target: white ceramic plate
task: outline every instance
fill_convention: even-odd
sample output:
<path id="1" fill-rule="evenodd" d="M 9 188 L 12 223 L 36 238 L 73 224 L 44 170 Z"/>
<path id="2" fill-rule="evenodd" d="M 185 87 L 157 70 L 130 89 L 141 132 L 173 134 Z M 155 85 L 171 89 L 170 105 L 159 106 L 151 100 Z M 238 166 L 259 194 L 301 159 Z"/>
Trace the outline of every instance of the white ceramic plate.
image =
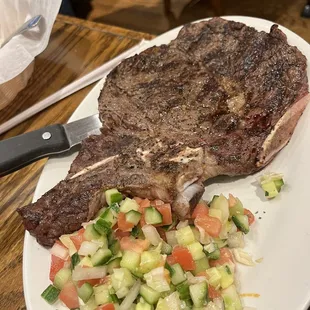
<path id="1" fill-rule="evenodd" d="M 246 236 L 247 251 L 253 254 L 254 260 L 263 257 L 263 261 L 255 267 L 237 266 L 241 284 L 240 293 L 253 293 L 260 294 L 259 298 L 247 297 L 243 298 L 244 305 L 255 307 L 260 310 L 306 310 L 310 299 L 310 229 L 309 186 L 310 166 L 309 161 L 310 121 L 309 123 L 310 111 L 308 107 L 302 117 L 289 144 L 265 170 L 284 173 L 287 184 L 280 196 L 271 201 L 265 201 L 261 191 L 254 184 L 256 175 L 252 175 L 244 178 L 224 178 L 211 181 L 206 190 L 205 198 L 210 199 L 214 194 L 231 192 L 240 198 L 246 207 L 256 214 L 257 219 L 250 234 Z M 48 277 L 49 273 L 50 257 L 49 251 L 39 245 L 33 237 L 26 232 L 24 247 L 23 274 L 25 298 L 28 310 L 57 309 L 65 309 L 60 303 L 50 306 L 39 296 L 50 283 Z M 70 165 L 76 154 L 50 159 L 45 166 L 35 192 L 34 201 L 65 177 Z M 97 98 L 104 81 L 100 81 L 92 90 L 71 117 L 70 122 L 97 112 Z M 273 23 L 265 20 L 247 17 L 232 16 L 224 18 L 242 22 L 259 30 L 268 31 Z M 279 27 L 287 35 L 289 43 L 298 47 L 305 56 L 310 60 L 310 48 L 307 42 L 286 28 Z M 142 48 L 167 43 L 176 37 L 180 27 L 158 37 Z M 308 60 L 308 77 L 310 81 L 310 68 Z"/>

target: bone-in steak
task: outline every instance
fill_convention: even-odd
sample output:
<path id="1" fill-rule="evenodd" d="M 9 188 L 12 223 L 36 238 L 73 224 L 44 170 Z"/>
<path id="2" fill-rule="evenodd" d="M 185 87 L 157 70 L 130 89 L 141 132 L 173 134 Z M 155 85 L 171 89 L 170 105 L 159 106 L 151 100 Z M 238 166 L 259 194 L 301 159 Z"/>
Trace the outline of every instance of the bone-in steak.
<path id="1" fill-rule="evenodd" d="M 181 217 L 186 217 L 191 206 L 200 198 L 203 191 L 202 181 L 217 175 L 241 175 L 253 173 L 268 163 L 289 140 L 309 98 L 306 68 L 306 59 L 297 48 L 289 45 L 284 34 L 274 25 L 269 33 L 259 32 L 241 23 L 215 18 L 208 21 L 187 25 L 181 30 L 177 38 L 169 44 L 150 48 L 140 54 L 125 60 L 109 74 L 99 99 L 100 116 L 103 122 L 102 135 L 90 137 L 83 142 L 81 151 L 71 167 L 68 177 L 36 202 L 19 210 L 26 227 L 42 245 L 50 246 L 62 233 L 69 233 L 78 229 L 83 221 L 88 221 L 104 203 L 103 190 L 115 186 L 125 193 L 143 197 L 156 198 L 171 202 L 176 213 Z"/>

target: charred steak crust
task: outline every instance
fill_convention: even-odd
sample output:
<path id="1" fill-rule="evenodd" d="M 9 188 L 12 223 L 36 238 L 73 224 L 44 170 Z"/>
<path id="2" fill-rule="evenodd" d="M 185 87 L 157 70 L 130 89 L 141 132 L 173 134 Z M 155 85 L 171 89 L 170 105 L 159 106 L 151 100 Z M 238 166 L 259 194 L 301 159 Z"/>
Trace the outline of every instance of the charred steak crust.
<path id="1" fill-rule="evenodd" d="M 254 172 L 266 165 L 289 140 L 308 99 L 308 84 L 306 70 L 306 59 L 297 48 L 289 45 L 284 34 L 274 25 L 269 33 L 260 32 L 243 24 L 218 18 L 184 26 L 176 39 L 169 44 L 151 48 L 122 62 L 108 76 L 99 98 L 100 117 L 103 122 L 102 135 L 90 137 L 83 141 L 81 150 L 72 164 L 68 176 L 36 202 L 18 210 L 22 217 L 26 228 L 42 245 L 51 246 L 60 235 L 78 230 L 82 222 L 91 219 L 104 202 L 103 189 L 117 187 L 125 193 L 150 198 L 159 198 L 173 204 L 174 211 L 181 217 L 186 217 L 190 206 L 201 197 L 203 190 L 202 181 L 217 175 L 242 175 Z"/>

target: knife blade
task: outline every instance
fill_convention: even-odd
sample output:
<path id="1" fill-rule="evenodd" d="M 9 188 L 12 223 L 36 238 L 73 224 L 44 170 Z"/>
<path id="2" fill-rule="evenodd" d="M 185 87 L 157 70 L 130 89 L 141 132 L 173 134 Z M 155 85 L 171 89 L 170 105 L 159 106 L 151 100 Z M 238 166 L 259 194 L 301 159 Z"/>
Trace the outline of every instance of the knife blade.
<path id="1" fill-rule="evenodd" d="M 102 126 L 98 113 L 91 116 L 72 122 L 65 124 L 61 124 L 51 125 L 37 130 L 0 141 L 0 176 L 6 175 L 24 167 L 33 162 L 50 155 L 63 153 L 69 151 L 74 146 L 79 144 L 87 137 L 94 134 L 100 134 L 100 129 Z"/>

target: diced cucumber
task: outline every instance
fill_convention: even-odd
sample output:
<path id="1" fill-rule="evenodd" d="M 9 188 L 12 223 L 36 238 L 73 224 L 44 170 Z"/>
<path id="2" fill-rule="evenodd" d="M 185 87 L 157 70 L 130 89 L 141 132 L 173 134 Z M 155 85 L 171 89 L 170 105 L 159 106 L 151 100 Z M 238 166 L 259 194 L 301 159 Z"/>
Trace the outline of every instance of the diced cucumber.
<path id="1" fill-rule="evenodd" d="M 108 248 L 108 240 L 107 236 L 103 235 L 98 239 L 92 241 L 95 243 L 98 243 L 99 244 L 101 248 Z"/>
<path id="2" fill-rule="evenodd" d="M 140 254 L 134 251 L 127 250 L 123 252 L 123 255 L 120 263 L 121 267 L 126 268 L 131 271 L 134 271 L 139 267 L 141 256 Z"/>
<path id="3" fill-rule="evenodd" d="M 143 273 L 147 273 L 158 266 L 160 261 L 162 260 L 162 256 L 158 252 L 154 251 L 145 251 L 141 253 L 140 271 Z"/>
<path id="4" fill-rule="evenodd" d="M 249 225 L 248 216 L 246 215 L 234 215 L 236 216 L 232 216 L 232 219 L 235 224 L 243 233 L 247 234 L 249 231 Z"/>
<path id="5" fill-rule="evenodd" d="M 109 261 L 112 256 L 112 254 L 111 250 L 107 249 L 99 248 L 96 253 L 91 257 L 91 261 L 93 265 L 94 266 L 98 266 L 103 265 Z"/>
<path id="6" fill-rule="evenodd" d="M 183 282 L 178 285 L 177 284 L 176 290 L 178 291 L 180 298 L 180 299 L 185 300 L 191 299 L 190 298 L 189 283 L 188 285 L 187 281 L 185 281 Z"/>
<path id="7" fill-rule="evenodd" d="M 195 261 L 195 270 L 193 272 L 195 276 L 201 272 L 205 271 L 210 267 L 209 265 L 208 258 L 205 256 L 200 259 Z"/>
<path id="8" fill-rule="evenodd" d="M 109 274 L 112 274 L 113 273 L 113 269 L 115 268 L 119 268 L 120 267 L 120 263 L 121 259 L 120 257 L 117 257 L 112 260 L 110 260 L 107 266 L 108 266 L 108 270 L 107 268 Z"/>
<path id="9" fill-rule="evenodd" d="M 217 269 L 219 272 L 221 276 L 220 284 L 223 289 L 227 288 L 228 287 L 234 283 L 234 277 L 230 270 L 230 269 L 225 268 L 228 266 L 224 265 L 226 266 L 221 266 L 217 267 Z"/>
<path id="10" fill-rule="evenodd" d="M 78 253 L 74 253 L 71 258 L 71 267 L 72 271 L 75 267 L 75 266 L 79 264 L 80 260 L 80 255 L 79 257 Z"/>
<path id="11" fill-rule="evenodd" d="M 265 196 L 269 199 L 276 197 L 279 193 L 277 189 L 276 185 L 274 181 L 272 181 L 266 182 L 266 181 L 262 183 L 261 184 L 262 189 L 265 191 Z"/>
<path id="12" fill-rule="evenodd" d="M 171 266 L 171 267 L 173 270 L 173 275 L 171 276 L 171 280 L 174 285 L 177 285 L 181 283 L 186 280 L 186 278 L 183 270 L 180 264 L 177 263 Z"/>
<path id="13" fill-rule="evenodd" d="M 78 234 L 76 233 L 72 233 L 74 234 L 70 234 L 62 235 L 59 239 L 64 246 L 68 248 L 69 254 L 71 257 L 75 252 L 76 254 L 77 250 L 73 242 L 70 237 Z"/>
<path id="14" fill-rule="evenodd" d="M 137 211 L 133 210 L 130 211 L 125 214 L 126 221 L 130 223 L 131 223 L 136 226 L 139 222 L 141 218 L 141 213 Z"/>
<path id="15" fill-rule="evenodd" d="M 114 269 L 114 272 L 111 277 L 112 284 L 113 288 L 117 291 L 118 290 L 122 287 L 130 287 L 134 284 L 134 280 L 129 270 L 125 268 L 117 268 L 119 269 Z"/>
<path id="16" fill-rule="evenodd" d="M 87 302 L 91 297 L 92 296 L 94 291 L 92 286 L 88 283 L 86 282 L 79 288 L 78 289 L 78 296 L 82 299 L 84 303 L 88 303 Z"/>
<path id="17" fill-rule="evenodd" d="M 190 227 L 194 235 L 196 241 L 200 242 L 200 234 L 199 230 L 195 227 L 196 226 L 190 225 Z"/>
<path id="18" fill-rule="evenodd" d="M 223 239 L 225 240 L 223 240 L 219 238 L 213 238 L 213 242 L 215 245 L 216 243 L 219 249 L 227 246 L 227 240 Z"/>
<path id="19" fill-rule="evenodd" d="M 93 287 L 95 298 L 96 304 L 99 305 L 111 302 L 111 299 L 108 286 L 107 284 L 104 284 L 96 286 Z"/>
<path id="20" fill-rule="evenodd" d="M 243 309 L 240 298 L 236 289 L 235 285 L 232 285 L 227 288 L 222 290 L 221 293 L 221 295 L 224 301 L 225 306 L 225 310 L 241 310 Z"/>
<path id="21" fill-rule="evenodd" d="M 284 184 L 284 182 L 282 178 L 280 179 L 274 180 L 274 182 L 278 192 L 280 192 L 282 187 Z"/>
<path id="22" fill-rule="evenodd" d="M 124 298 L 129 292 L 129 288 L 127 287 L 122 287 L 117 291 L 116 292 L 116 296 L 120 299 Z"/>
<path id="23" fill-rule="evenodd" d="M 114 304 L 116 304 L 120 302 L 120 301 L 116 294 L 110 294 L 111 299 Z"/>
<path id="24" fill-rule="evenodd" d="M 212 199 L 209 204 L 211 205 L 211 203 L 214 203 L 219 196 L 220 195 L 214 195 L 212 198 Z"/>
<path id="25" fill-rule="evenodd" d="M 149 208 L 145 208 L 145 221 L 148 225 L 149 224 L 153 225 L 162 223 L 162 215 L 156 208 L 152 207 L 147 207 Z"/>
<path id="26" fill-rule="evenodd" d="M 120 243 L 119 241 L 115 239 L 116 240 L 113 240 L 109 248 L 110 248 L 111 251 L 113 255 L 117 255 L 120 250 Z"/>
<path id="27" fill-rule="evenodd" d="M 235 198 L 237 202 L 234 206 L 229 208 L 230 217 L 232 217 L 232 216 L 241 214 L 242 215 L 244 214 L 244 210 L 243 205 L 241 202 L 238 198 Z"/>
<path id="28" fill-rule="evenodd" d="M 210 208 L 209 212 L 209 216 L 217 218 L 222 222 L 223 222 L 223 215 L 221 210 L 220 209 Z"/>
<path id="29" fill-rule="evenodd" d="M 172 253 L 172 246 L 167 243 L 164 241 L 162 241 L 161 252 L 162 254 L 166 254 L 168 255 Z"/>
<path id="30" fill-rule="evenodd" d="M 111 226 L 112 226 L 110 222 L 108 222 L 101 218 L 99 218 L 94 225 L 94 227 L 98 233 L 99 233 L 104 236 L 107 236 L 111 231 Z"/>
<path id="31" fill-rule="evenodd" d="M 117 216 L 115 216 L 114 212 L 111 208 L 111 207 L 107 208 L 100 216 L 100 218 L 101 218 L 107 222 L 111 224 L 111 226 L 114 226 L 117 222 Z"/>
<path id="32" fill-rule="evenodd" d="M 42 298 L 51 305 L 55 303 L 58 298 L 60 291 L 59 289 L 52 285 L 49 285 L 43 292 L 41 295 Z"/>
<path id="33" fill-rule="evenodd" d="M 166 261 L 165 265 L 165 269 L 167 269 L 169 271 L 170 277 L 173 276 L 174 272 L 174 270 Z"/>
<path id="34" fill-rule="evenodd" d="M 171 246 L 173 247 L 178 244 L 178 242 L 176 236 L 176 232 L 178 231 L 174 230 L 170 230 L 172 231 L 168 231 L 164 234 L 166 234 L 167 243 Z"/>
<path id="35" fill-rule="evenodd" d="M 210 210 L 214 208 L 214 209 L 218 209 L 222 211 L 222 222 L 224 225 L 227 221 L 229 217 L 229 204 L 227 199 L 221 194 L 220 196 L 215 199 L 215 201 L 212 201 L 210 205 Z"/>
<path id="36" fill-rule="evenodd" d="M 186 226 L 176 231 L 176 237 L 178 244 L 183 245 L 188 245 L 193 243 L 196 241 L 195 236 L 190 226 Z"/>
<path id="37" fill-rule="evenodd" d="M 111 189 L 110 189 L 106 191 L 105 190 L 105 195 L 107 203 L 109 206 L 113 203 L 119 203 L 123 198 L 122 194 L 115 188 Z"/>
<path id="38" fill-rule="evenodd" d="M 213 267 L 206 270 L 206 273 L 208 277 L 208 283 L 214 287 L 215 288 L 219 287 L 221 279 L 221 275 L 217 268 L 215 267 Z"/>
<path id="39" fill-rule="evenodd" d="M 135 310 L 154 310 L 154 309 L 153 305 L 148 304 L 150 303 L 142 302 L 144 303 L 140 302 L 136 305 Z"/>
<path id="40" fill-rule="evenodd" d="M 157 310 L 171 310 L 168 305 L 165 299 L 161 298 L 160 298 L 157 304 L 156 309 Z"/>
<path id="41" fill-rule="evenodd" d="M 138 226 L 134 226 L 132 229 L 131 233 L 130 231 L 131 236 L 135 237 L 136 238 L 143 239 L 144 237 L 142 229 Z"/>
<path id="42" fill-rule="evenodd" d="M 94 224 L 90 224 L 86 226 L 84 233 L 84 238 L 89 241 L 95 240 L 100 238 L 101 236 L 96 229 L 95 230 Z"/>
<path id="43" fill-rule="evenodd" d="M 215 260 L 220 258 L 220 251 L 218 246 L 217 243 L 211 243 L 209 244 L 204 246 L 204 251 L 208 258 L 209 259 Z"/>
<path id="44" fill-rule="evenodd" d="M 61 268 L 56 274 L 54 279 L 54 283 L 53 283 L 55 287 L 61 290 L 66 283 L 70 281 L 72 277 L 72 273 L 71 269 L 65 268 Z"/>
<path id="45" fill-rule="evenodd" d="M 207 301 L 208 291 L 208 289 L 207 282 L 199 282 L 201 283 L 194 284 L 189 286 L 190 295 L 195 307 L 201 307 L 205 305 Z"/>
<path id="46" fill-rule="evenodd" d="M 125 213 L 126 213 L 132 210 L 137 211 L 139 210 L 139 206 L 137 202 L 133 199 L 127 198 L 121 202 L 120 207 L 120 212 Z"/>
<path id="47" fill-rule="evenodd" d="M 93 265 L 90 258 L 86 256 L 78 263 L 78 266 L 85 267 L 93 267 Z"/>
<path id="48" fill-rule="evenodd" d="M 187 248 L 190 252 L 194 260 L 199 260 L 204 257 L 205 257 L 205 254 L 204 254 L 202 245 L 198 242 L 195 242 L 187 246 Z"/>
<path id="49" fill-rule="evenodd" d="M 97 309 L 97 305 L 94 294 L 93 295 L 88 301 L 85 305 L 80 305 L 80 310 L 93 310 Z"/>
<path id="50" fill-rule="evenodd" d="M 142 284 L 140 288 L 140 295 L 144 298 L 146 302 L 152 305 L 156 303 L 159 299 L 160 297 L 160 293 L 156 291 L 147 285 L 146 284 Z"/>

